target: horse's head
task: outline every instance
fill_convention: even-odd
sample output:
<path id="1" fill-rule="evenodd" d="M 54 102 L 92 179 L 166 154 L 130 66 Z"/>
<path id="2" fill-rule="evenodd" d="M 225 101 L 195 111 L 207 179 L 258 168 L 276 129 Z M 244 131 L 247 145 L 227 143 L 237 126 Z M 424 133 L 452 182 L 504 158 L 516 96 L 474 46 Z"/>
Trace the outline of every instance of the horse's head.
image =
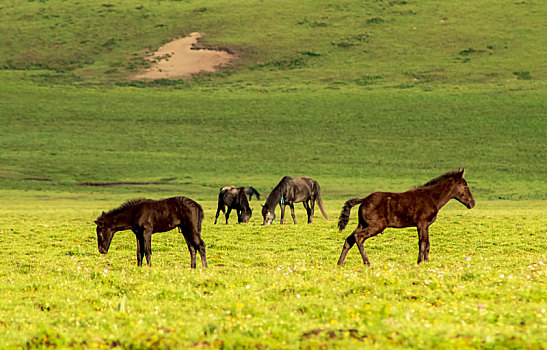
<path id="1" fill-rule="evenodd" d="M 238 213 L 238 223 L 247 223 L 249 222 L 252 215 L 252 210 L 253 209 L 249 208 L 241 211 L 239 215 Z"/>
<path id="2" fill-rule="evenodd" d="M 95 222 L 97 226 L 96 231 L 97 233 L 98 249 L 101 254 L 105 254 L 108 252 L 113 236 L 115 232 L 106 222 L 104 215 L 104 211 L 97 219 Z"/>
<path id="3" fill-rule="evenodd" d="M 275 212 L 274 210 L 270 210 L 267 206 L 263 206 L 262 209 L 262 215 L 264 220 L 262 224 L 266 226 L 271 224 L 275 218 Z"/>
<path id="4" fill-rule="evenodd" d="M 464 169 L 462 169 L 456 174 L 455 179 L 456 183 L 455 187 L 453 191 L 454 196 L 452 197 L 454 198 L 464 205 L 469 209 L 473 208 L 475 205 L 475 201 L 469 189 L 468 185 L 466 181 L 463 177 Z"/>

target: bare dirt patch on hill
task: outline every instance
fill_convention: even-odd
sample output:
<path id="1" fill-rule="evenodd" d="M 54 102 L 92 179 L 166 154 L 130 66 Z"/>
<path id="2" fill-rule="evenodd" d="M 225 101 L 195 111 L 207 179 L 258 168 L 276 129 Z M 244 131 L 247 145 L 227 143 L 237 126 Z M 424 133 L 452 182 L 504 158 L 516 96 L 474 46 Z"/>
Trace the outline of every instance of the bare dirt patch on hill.
<path id="1" fill-rule="evenodd" d="M 135 75 L 133 78 L 138 80 L 147 79 L 174 79 L 187 78 L 194 74 L 202 72 L 213 72 L 222 66 L 228 65 L 236 59 L 236 55 L 231 49 L 224 47 L 204 47 L 199 44 L 199 40 L 204 35 L 201 33 L 192 33 L 185 37 L 176 39 L 168 43 L 161 47 L 149 58 L 153 63 L 152 67 L 139 74 Z"/>

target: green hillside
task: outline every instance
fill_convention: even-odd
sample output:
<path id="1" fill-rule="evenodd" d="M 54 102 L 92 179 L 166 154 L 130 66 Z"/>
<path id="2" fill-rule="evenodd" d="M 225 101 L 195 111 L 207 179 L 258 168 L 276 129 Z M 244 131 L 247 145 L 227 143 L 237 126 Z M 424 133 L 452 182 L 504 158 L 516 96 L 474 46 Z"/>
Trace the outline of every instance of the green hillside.
<path id="1" fill-rule="evenodd" d="M 546 199 L 545 95 L 536 91 L 505 93 L 501 92 L 389 91 L 336 91 L 256 94 L 248 91 L 206 93 L 197 91 L 164 89 L 40 87 L 6 81 L 0 88 L 4 121 L 0 141 L 3 152 L 1 156 L 0 181 L 4 189 L 29 189 L 86 192 L 90 189 L 76 185 L 85 182 L 164 182 L 150 187 L 191 194 L 201 199 L 214 199 L 219 188 L 226 184 L 251 184 L 264 192 L 272 188 L 283 175 L 309 175 L 319 180 L 327 197 L 355 196 L 379 189 L 402 191 L 452 169 L 464 166 L 476 196 L 483 199 Z M 122 192 L 134 192 L 135 188 L 124 186 Z M 119 188 L 106 188 L 107 193 Z"/>
<path id="2" fill-rule="evenodd" d="M 516 84 L 516 80 L 531 80 L 527 86 L 540 84 L 545 77 L 546 46 L 541 44 L 547 31 L 544 16 L 547 6 L 543 1 L 492 2 L 488 1 L 454 1 L 450 2 L 393 0 L 389 1 L 256 1 L 98 1 L 72 2 L 51 0 L 47 1 L 12 1 L 1 5 L 0 13 L 0 67 L 7 69 L 47 69 L 46 78 L 61 77 L 75 83 L 126 82 L 130 74 L 145 66 L 144 54 L 152 51 L 171 39 L 196 31 L 206 33 L 205 44 L 231 47 L 237 52 L 240 60 L 234 68 L 226 69 L 223 73 L 197 77 L 198 85 L 264 88 L 340 87 L 346 85 L 361 89 L 373 86 L 404 88 L 446 85 L 492 84 L 504 87 Z"/>
<path id="3" fill-rule="evenodd" d="M 464 166 L 479 198 L 546 199 L 546 175 L 546 45 L 538 45 L 545 37 L 545 21 L 540 20 L 547 7 L 543 2 L 458 2 L 448 3 L 408 1 L 278 2 L 238 1 L 129 1 L 119 2 L 13 1 L 0 6 L 0 72 L 1 144 L 0 183 L 4 188 L 89 192 L 76 184 L 84 182 L 126 182 L 161 183 L 147 187 L 180 191 L 210 198 L 225 183 L 251 183 L 267 192 L 283 174 L 314 176 L 324 184 L 327 196 L 339 197 L 364 193 L 382 187 L 401 191 L 451 169 Z M 150 65 L 144 56 L 171 39 L 196 31 L 206 33 L 204 45 L 229 47 L 237 52 L 238 61 L 216 73 L 195 75 L 191 80 L 134 82 L 130 76 Z M 126 185 L 120 192 L 144 191 Z"/>

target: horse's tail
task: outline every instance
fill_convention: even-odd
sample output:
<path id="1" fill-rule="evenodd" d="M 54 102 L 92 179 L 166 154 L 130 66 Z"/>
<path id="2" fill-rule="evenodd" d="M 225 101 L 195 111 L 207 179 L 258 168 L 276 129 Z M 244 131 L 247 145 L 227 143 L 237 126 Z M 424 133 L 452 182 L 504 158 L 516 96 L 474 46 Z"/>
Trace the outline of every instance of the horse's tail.
<path id="1" fill-rule="evenodd" d="M 354 198 L 347 201 L 345 203 L 339 217 L 338 225 L 339 231 L 341 231 L 345 229 L 349 220 L 351 209 L 352 207 L 365 201 L 366 197 L 364 198 Z"/>
<path id="2" fill-rule="evenodd" d="M 218 197 L 217 212 L 217 213 L 221 211 L 221 209 L 223 213 L 225 213 L 225 209 L 224 196 L 225 192 L 221 190 L 219 193 Z"/>
<path id="3" fill-rule="evenodd" d="M 317 193 L 316 200 L 320 210 L 325 219 L 328 220 L 328 218 L 324 208 L 322 199 L 321 194 L 321 190 L 319 185 L 316 181 L 316 185 Z"/>
<path id="4" fill-rule="evenodd" d="M 202 223 L 204 219 L 204 211 L 202 207 L 197 203 L 196 202 L 198 214 L 197 225 L 197 231 L 199 235 L 201 235 L 202 225 Z"/>

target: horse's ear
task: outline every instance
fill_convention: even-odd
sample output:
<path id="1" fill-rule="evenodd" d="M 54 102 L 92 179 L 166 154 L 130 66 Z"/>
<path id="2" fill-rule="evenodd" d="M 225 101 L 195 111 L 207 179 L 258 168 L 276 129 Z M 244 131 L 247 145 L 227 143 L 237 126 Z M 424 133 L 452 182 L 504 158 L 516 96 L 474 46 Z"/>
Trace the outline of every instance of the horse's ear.
<path id="1" fill-rule="evenodd" d="M 459 171 L 458 176 L 461 178 L 463 178 L 463 176 L 465 169 L 463 168 L 462 167 Z"/>
<path id="2" fill-rule="evenodd" d="M 103 210 L 101 216 L 104 216 L 105 214 L 105 212 Z"/>
<path id="3" fill-rule="evenodd" d="M 265 205 L 261 204 L 262 207 L 265 207 L 263 206 Z"/>
<path id="4" fill-rule="evenodd" d="M 95 220 L 94 223 L 97 224 L 98 224 L 97 220 Z"/>

